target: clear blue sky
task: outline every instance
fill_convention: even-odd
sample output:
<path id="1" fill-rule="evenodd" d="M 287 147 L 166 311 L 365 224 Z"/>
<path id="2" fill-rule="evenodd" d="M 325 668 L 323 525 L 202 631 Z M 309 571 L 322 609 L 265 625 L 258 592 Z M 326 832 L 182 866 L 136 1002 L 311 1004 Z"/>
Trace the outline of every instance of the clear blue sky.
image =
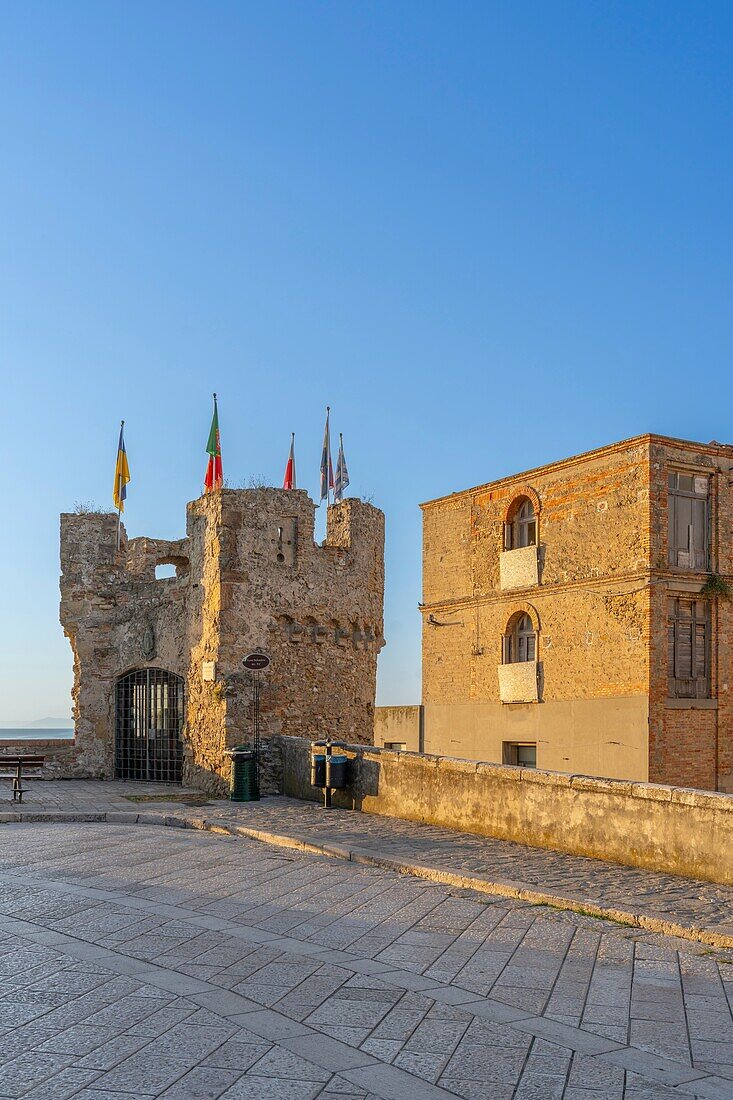
<path id="1" fill-rule="evenodd" d="M 419 700 L 420 501 L 647 430 L 697 439 L 732 440 L 733 7 L 729 3 L 573 2 L 202 2 L 59 2 L 3 3 L 0 54 L 0 361 L 2 367 L 0 597 L 0 720 L 69 714 L 70 651 L 57 623 L 58 513 L 81 501 L 109 502 L 118 424 L 124 416 L 132 474 L 126 519 L 130 535 L 181 536 L 185 503 L 201 490 L 212 389 L 219 391 L 225 473 L 235 481 L 258 475 L 280 483 L 291 430 L 297 431 L 300 482 L 316 492 L 324 405 L 345 437 L 354 493 L 371 495 L 388 516 L 386 646 L 380 659 L 380 702 Z"/>

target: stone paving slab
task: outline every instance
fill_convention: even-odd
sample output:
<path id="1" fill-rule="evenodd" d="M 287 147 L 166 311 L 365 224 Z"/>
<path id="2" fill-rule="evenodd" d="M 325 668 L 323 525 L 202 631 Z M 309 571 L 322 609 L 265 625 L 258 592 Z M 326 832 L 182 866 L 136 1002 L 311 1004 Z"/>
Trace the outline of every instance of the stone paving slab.
<path id="1" fill-rule="evenodd" d="M 0 1046 L 0 1097 L 163 1098 L 170 1100 L 287 1100 L 479 1098 L 586 1100 L 655 1100 L 670 1096 L 733 1097 L 733 972 L 722 951 L 512 899 L 460 890 L 380 868 L 198 831 L 85 823 L 12 824 L 0 831 L 0 1015 L 4 1029 Z M 668 1011 L 649 1021 L 647 1007 L 659 1003 Z M 207 973 L 189 985 L 192 966 Z"/>
<path id="2" fill-rule="evenodd" d="M 65 781 L 30 781 L 23 808 L 11 804 L 3 811 L 2 795 L 10 783 L 0 784 L 0 821 L 42 821 L 50 813 L 56 821 L 68 820 L 68 814 L 84 815 L 84 820 L 105 820 L 123 824 L 153 824 L 235 832 L 265 841 L 413 874 L 433 881 L 596 915 L 656 932 L 688 938 L 719 947 L 733 948 L 733 887 L 679 877 L 381 816 L 334 809 L 326 811 L 317 804 L 270 796 L 255 804 L 208 800 L 198 791 L 175 786 L 126 782 Z"/>

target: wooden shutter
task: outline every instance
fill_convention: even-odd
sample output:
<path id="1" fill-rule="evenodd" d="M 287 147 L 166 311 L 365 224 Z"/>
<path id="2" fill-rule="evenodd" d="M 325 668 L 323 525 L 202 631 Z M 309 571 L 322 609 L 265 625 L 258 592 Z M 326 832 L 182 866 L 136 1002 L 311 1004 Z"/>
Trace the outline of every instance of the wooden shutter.
<path id="1" fill-rule="evenodd" d="M 512 524 L 505 521 L 504 526 L 504 550 L 507 551 L 512 549 Z"/>
<path id="2" fill-rule="evenodd" d="M 670 601 L 670 612 L 668 626 L 668 675 L 670 696 L 680 698 L 708 698 L 710 691 L 709 674 L 710 622 L 708 602 L 676 598 Z"/>

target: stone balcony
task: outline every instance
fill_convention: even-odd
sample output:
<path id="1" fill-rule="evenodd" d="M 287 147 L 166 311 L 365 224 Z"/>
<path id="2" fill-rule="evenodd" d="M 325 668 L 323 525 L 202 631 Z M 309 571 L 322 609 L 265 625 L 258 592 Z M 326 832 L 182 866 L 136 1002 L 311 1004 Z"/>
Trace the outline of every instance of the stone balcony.
<path id="1" fill-rule="evenodd" d="M 532 545 L 502 552 L 499 562 L 500 566 L 500 591 L 537 586 L 539 582 L 538 546 Z"/>
<path id="2" fill-rule="evenodd" d="M 521 662 L 498 665 L 500 702 L 505 703 L 523 703 L 539 701 L 539 666 L 536 662 Z"/>

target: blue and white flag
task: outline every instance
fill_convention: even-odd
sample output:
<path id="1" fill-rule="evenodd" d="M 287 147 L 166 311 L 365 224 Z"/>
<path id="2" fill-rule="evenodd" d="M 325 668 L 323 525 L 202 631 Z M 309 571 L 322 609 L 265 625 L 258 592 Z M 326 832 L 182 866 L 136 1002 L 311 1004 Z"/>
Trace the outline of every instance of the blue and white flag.
<path id="1" fill-rule="evenodd" d="M 344 491 L 349 484 L 349 476 L 343 448 L 343 437 L 340 433 L 339 438 L 340 442 L 339 447 L 336 470 L 334 490 L 334 501 L 342 501 Z"/>
<path id="2" fill-rule="evenodd" d="M 329 491 L 334 488 L 334 477 L 331 458 L 329 417 L 330 419 L 330 407 L 327 408 L 326 422 L 324 432 L 320 473 L 320 500 L 328 499 Z"/>

